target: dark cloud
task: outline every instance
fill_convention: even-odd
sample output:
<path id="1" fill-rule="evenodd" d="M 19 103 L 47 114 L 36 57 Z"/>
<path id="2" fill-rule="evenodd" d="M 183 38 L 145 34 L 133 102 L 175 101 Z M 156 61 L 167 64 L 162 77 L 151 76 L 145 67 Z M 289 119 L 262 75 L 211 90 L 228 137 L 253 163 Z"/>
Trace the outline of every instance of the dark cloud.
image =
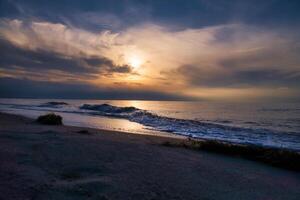
<path id="1" fill-rule="evenodd" d="M 146 22 L 162 24 L 175 25 L 186 28 L 196 28 L 221 24 L 225 24 L 229 22 L 236 21 L 249 24 L 277 26 L 283 26 L 298 25 L 300 20 L 300 15 L 299 11 L 300 3 L 298 0 L 291 0 L 287 1 L 279 0 L 271 0 L 267 1 L 255 0 L 220 0 L 216 1 L 206 0 L 189 0 L 187 1 L 179 0 L 166 1 L 152 0 L 59 0 L 1 0 L 0 12 L 2 17 L 19 18 L 36 18 L 57 23 L 70 23 L 74 26 L 97 31 L 107 28 L 116 29 L 121 29 Z"/>
<path id="2" fill-rule="evenodd" d="M 127 90 L 107 88 L 96 87 L 91 85 L 85 84 L 57 83 L 53 82 L 39 81 L 34 81 L 26 79 L 4 78 L 0 78 L 0 98 L 58 98 L 81 99 L 126 99 L 149 100 L 190 100 L 191 98 L 184 96 L 165 93 L 147 90 L 133 90 L 127 89 Z"/>
<path id="3" fill-rule="evenodd" d="M 106 58 L 102 58 L 95 57 L 91 58 L 87 58 L 83 59 L 89 66 L 95 67 L 95 66 L 99 69 L 100 67 L 100 71 L 108 73 L 130 73 L 132 72 L 132 68 L 128 65 L 115 65 L 112 60 Z"/>
<path id="4" fill-rule="evenodd" d="M 15 46 L 9 42 L 2 39 L 0 39 L 0 68 L 5 69 L 13 69 L 13 67 L 17 67 L 25 69 L 29 71 L 38 71 L 47 72 L 47 70 L 57 70 L 68 73 L 83 76 L 87 76 L 102 75 L 117 73 L 131 73 L 131 68 L 127 65 L 115 65 L 112 60 L 104 57 L 95 57 L 91 58 L 79 57 L 71 57 L 53 52 L 48 51 L 40 49 L 31 50 Z"/>
<path id="5" fill-rule="evenodd" d="M 114 67 L 112 71 L 114 72 L 121 73 L 129 73 L 133 70 L 132 69 L 129 65 L 121 65 L 123 66 L 118 66 Z"/>
<path id="6" fill-rule="evenodd" d="M 72 26 L 90 30 L 91 31 L 100 31 L 105 29 L 118 30 L 125 28 L 132 25 L 141 23 L 148 20 L 148 9 L 150 9 L 147 2 L 140 2 L 135 0 L 131 1 L 123 0 L 125 1 L 113 0 L 60 0 L 55 0 L 51 1 L 43 0 L 29 0 L 25 1 L 21 0 L 1 0 L 0 13 L 3 13 L 1 17 L 13 18 L 17 18 L 25 20 L 34 18 L 55 23 L 72 24 Z"/>
<path id="7" fill-rule="evenodd" d="M 281 71 L 272 69 L 268 69 L 260 68 L 261 69 L 251 70 L 235 71 L 235 72 L 231 78 L 232 85 L 245 84 L 252 86 L 263 86 L 282 87 L 284 86 L 289 87 L 299 87 L 300 85 L 299 81 L 300 75 L 300 74 L 297 76 L 293 76 L 293 73 L 285 73 Z"/>
<path id="8" fill-rule="evenodd" d="M 115 33 L 126 34 L 127 29 L 132 34 L 142 25 L 153 24 L 161 28 L 162 38 L 145 38 L 150 46 L 161 39 L 162 49 L 153 47 L 153 52 L 163 49 L 162 60 L 173 60 L 168 57 L 168 50 L 182 49 L 182 58 L 179 53 L 172 55 L 178 62 L 174 64 L 177 69 L 164 73 L 170 82 L 177 78 L 186 81 L 189 86 L 220 87 L 262 86 L 285 87 L 299 87 L 299 46 L 300 0 L 294 0 L 285 1 L 277 0 L 264 1 L 258 0 L 175 0 L 169 1 L 135 0 L 0 0 L 0 18 L 3 31 L 10 31 L 6 39 L 17 40 L 23 37 L 29 41 L 27 45 L 36 42 L 36 49 L 22 48 L 0 38 L 0 68 L 1 72 L 9 71 L 13 77 L 14 70 L 18 78 L 25 77 L 30 78 L 34 72 L 38 75 L 49 75 L 51 71 L 63 72 L 61 76 L 74 80 L 78 77 L 90 80 L 99 75 L 105 76 L 134 73 L 129 65 L 116 65 L 111 59 L 101 56 L 101 49 L 108 48 L 105 44 L 94 42 L 101 39 L 99 35 L 105 29 L 110 37 Z M 118 90 L 112 92 L 79 83 L 75 85 L 65 83 L 39 82 L 28 80 L 1 78 L 0 92 L 2 96 L 23 97 L 60 97 L 75 98 L 79 96 L 90 98 L 101 98 L 106 95 L 110 98 L 120 97 L 125 98 L 154 98 L 167 99 L 171 96 L 151 92 Z M 17 74 L 20 69 L 29 74 L 28 76 L 21 76 Z M 246 24 L 238 29 L 230 24 Z M 277 34 L 277 29 L 283 32 L 291 32 L 286 35 Z M 186 63 L 190 64 L 178 67 L 177 63 Z M 52 35 L 48 34 L 47 29 L 44 33 L 43 28 L 47 27 Z M 201 52 L 207 51 L 207 55 L 205 59 Z M 136 45 L 138 50 L 139 44 L 130 43 L 124 45 Z M 129 37 L 131 43 L 136 38 Z M 184 59 L 192 55 L 190 61 Z M 211 35 L 205 34 L 211 30 Z M 15 24 L 10 27 L 12 20 Z M 34 27 L 40 30 L 35 32 Z M 70 54 L 66 51 L 75 51 Z M 91 36 L 90 41 L 87 35 Z M 17 84 L 21 85 L 18 89 Z"/>
<path id="9" fill-rule="evenodd" d="M 263 86 L 282 87 L 300 87 L 299 77 L 300 79 L 300 73 L 291 73 L 283 72 L 279 70 L 263 68 L 263 67 L 258 68 L 254 69 L 238 69 L 233 70 L 229 69 L 220 69 L 214 70 L 209 67 L 190 65 L 183 65 L 175 70 L 163 73 L 170 77 L 176 77 L 181 78 L 189 84 L 194 86 L 211 87 L 244 87 L 259 87 Z"/>

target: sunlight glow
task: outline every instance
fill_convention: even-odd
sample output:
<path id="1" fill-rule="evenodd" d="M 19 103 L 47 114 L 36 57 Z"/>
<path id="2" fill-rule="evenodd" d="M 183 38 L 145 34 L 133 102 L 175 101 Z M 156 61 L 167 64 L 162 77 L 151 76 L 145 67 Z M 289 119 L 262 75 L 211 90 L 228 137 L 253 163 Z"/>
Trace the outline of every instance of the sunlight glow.
<path id="1" fill-rule="evenodd" d="M 141 58 L 140 58 L 136 56 L 132 56 L 129 58 L 129 62 L 130 66 L 131 66 L 135 69 L 139 68 L 141 66 L 142 62 Z"/>

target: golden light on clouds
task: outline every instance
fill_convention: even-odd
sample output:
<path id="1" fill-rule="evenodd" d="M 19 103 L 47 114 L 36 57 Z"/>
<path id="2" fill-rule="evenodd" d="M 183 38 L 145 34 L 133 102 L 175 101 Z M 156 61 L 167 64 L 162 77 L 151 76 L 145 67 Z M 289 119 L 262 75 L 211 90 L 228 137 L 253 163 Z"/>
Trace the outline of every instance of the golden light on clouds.
<path id="1" fill-rule="evenodd" d="M 275 32 L 241 24 L 229 24 L 195 29 L 171 30 L 157 25 L 149 24 L 129 28 L 118 33 L 113 33 L 107 30 L 97 33 L 76 28 L 61 24 L 56 24 L 48 22 L 35 22 L 25 23 L 20 20 L 1 20 L 0 25 L 0 37 L 27 51 L 41 51 L 51 53 L 65 62 L 75 60 L 79 60 L 78 69 L 70 69 L 66 72 L 57 67 L 55 71 L 45 68 L 39 77 L 48 80 L 57 80 L 58 76 L 48 77 L 54 74 L 65 74 L 70 72 L 69 79 L 88 82 L 98 86 L 113 87 L 132 87 L 141 89 L 148 88 L 162 92 L 172 91 L 173 93 L 198 97 L 208 97 L 238 95 L 260 95 L 262 90 L 252 90 L 259 83 L 264 92 L 269 84 L 282 77 L 282 83 L 273 86 L 274 88 L 285 87 L 284 81 L 292 77 L 300 74 L 300 61 L 298 47 L 292 38 L 285 37 Z M 34 76 L 19 69 L 3 69 L 1 73 L 11 76 L 19 76 L 19 74 L 31 80 Z M 108 63 L 110 68 L 102 67 Z M 295 49 L 290 48 L 292 43 Z"/>

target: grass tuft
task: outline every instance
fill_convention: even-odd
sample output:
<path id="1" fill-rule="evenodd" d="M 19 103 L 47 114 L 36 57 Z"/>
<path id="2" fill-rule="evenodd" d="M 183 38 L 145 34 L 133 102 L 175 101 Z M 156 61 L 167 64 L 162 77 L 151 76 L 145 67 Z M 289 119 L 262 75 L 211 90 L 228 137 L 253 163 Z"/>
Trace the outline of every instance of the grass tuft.
<path id="1" fill-rule="evenodd" d="M 189 149 L 198 150 L 202 150 L 228 155 L 240 157 L 265 163 L 274 166 L 295 171 L 300 171 L 300 153 L 285 149 L 274 148 L 270 147 L 265 147 L 252 145 L 248 145 L 234 144 L 218 141 L 212 140 L 197 140 L 188 138 L 189 139 L 178 142 L 172 142 L 166 141 L 162 143 L 163 146 L 170 147 L 181 147 Z"/>

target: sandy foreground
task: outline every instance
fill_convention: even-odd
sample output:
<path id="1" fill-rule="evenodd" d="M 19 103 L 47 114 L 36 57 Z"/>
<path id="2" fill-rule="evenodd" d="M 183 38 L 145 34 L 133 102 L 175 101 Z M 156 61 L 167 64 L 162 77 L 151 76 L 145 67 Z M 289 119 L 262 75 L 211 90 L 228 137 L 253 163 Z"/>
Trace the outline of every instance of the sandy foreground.
<path id="1" fill-rule="evenodd" d="M 162 199 L 166 200 L 173 199 L 193 199 L 197 200 L 230 199 L 246 200 L 259 199 L 265 200 L 272 199 L 280 199 L 284 200 L 295 199 L 300 200 L 300 173 L 277 168 L 256 162 L 202 151 L 195 151 L 182 148 L 172 148 L 161 145 L 164 141 L 179 140 L 174 138 L 120 133 L 111 131 L 63 126 L 50 126 L 40 125 L 30 119 L 19 116 L 6 114 L 0 114 L 0 200 L 26 200 L 43 199 L 63 200 L 92 199 L 99 200 L 118 199 L 122 200 L 131 199 Z M 89 130 L 84 132 L 78 133 L 82 130 Z"/>

